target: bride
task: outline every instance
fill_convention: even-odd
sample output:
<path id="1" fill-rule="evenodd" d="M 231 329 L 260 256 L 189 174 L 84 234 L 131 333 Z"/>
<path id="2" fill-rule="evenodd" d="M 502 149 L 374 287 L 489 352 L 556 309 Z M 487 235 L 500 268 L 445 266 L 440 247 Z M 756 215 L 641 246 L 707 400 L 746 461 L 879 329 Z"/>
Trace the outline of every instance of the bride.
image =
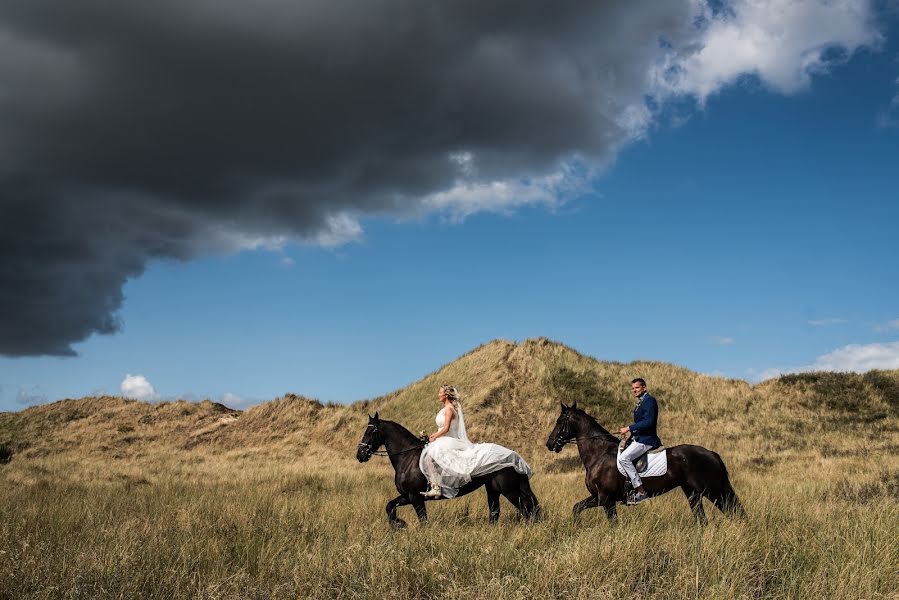
<path id="1" fill-rule="evenodd" d="M 471 481 L 474 477 L 494 472 L 512 466 L 518 473 L 531 476 L 532 470 L 520 455 L 509 449 L 493 443 L 474 444 L 468 438 L 462 408 L 456 388 L 448 385 L 441 385 L 438 396 L 444 406 L 436 416 L 437 431 L 429 436 L 429 442 L 421 453 L 419 467 L 429 481 L 429 490 L 421 493 L 427 498 L 452 498 L 456 496 L 460 488 Z"/>

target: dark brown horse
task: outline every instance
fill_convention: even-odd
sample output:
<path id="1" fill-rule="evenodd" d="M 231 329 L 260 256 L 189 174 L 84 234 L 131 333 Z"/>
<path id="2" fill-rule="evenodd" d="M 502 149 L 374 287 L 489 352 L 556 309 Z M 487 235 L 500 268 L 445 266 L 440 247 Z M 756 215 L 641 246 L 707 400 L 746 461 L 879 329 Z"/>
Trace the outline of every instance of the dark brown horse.
<path id="1" fill-rule="evenodd" d="M 578 408 L 576 401 L 571 407 L 561 404 L 561 413 L 546 443 L 547 449 L 559 453 L 566 443 L 575 443 L 586 470 L 585 484 L 591 496 L 573 505 L 573 513 L 576 518 L 585 509 L 601 506 L 611 521 L 616 515 L 616 503 L 625 501 L 625 477 L 618 471 L 616 463 L 619 439 L 608 432 L 592 417 Z M 703 525 L 707 522 L 701 499 L 706 498 L 725 514 L 744 516 L 744 510 L 731 485 L 725 464 L 717 453 L 697 445 L 680 445 L 667 449 L 667 474 L 643 478 L 643 485 L 650 496 L 658 496 L 680 486 L 687 497 L 696 520 Z"/>
<path id="2" fill-rule="evenodd" d="M 377 412 L 374 417 L 369 416 L 369 421 L 357 450 L 357 461 L 366 462 L 383 445 L 395 471 L 395 484 L 399 495 L 387 503 L 386 512 L 391 527 L 403 527 L 407 524 L 396 516 L 397 507 L 412 504 L 421 523 L 427 522 L 426 499 L 420 494 L 428 489 L 428 481 L 419 468 L 419 459 L 425 443 L 404 427 L 394 422 L 380 419 Z M 541 508 L 537 498 L 531 490 L 528 477 L 519 473 L 511 466 L 501 470 L 474 478 L 459 490 L 458 496 L 463 496 L 483 486 L 486 488 L 490 523 L 496 523 L 500 516 L 500 494 L 514 505 L 524 519 L 535 519 L 540 516 Z"/>

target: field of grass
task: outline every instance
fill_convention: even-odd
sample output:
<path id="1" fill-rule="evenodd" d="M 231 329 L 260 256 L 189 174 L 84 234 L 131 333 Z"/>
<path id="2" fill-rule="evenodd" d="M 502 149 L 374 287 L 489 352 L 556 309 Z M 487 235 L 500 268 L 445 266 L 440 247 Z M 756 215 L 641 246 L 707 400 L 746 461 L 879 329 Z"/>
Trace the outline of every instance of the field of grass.
<path id="1" fill-rule="evenodd" d="M 430 524 L 419 526 L 409 507 L 399 509 L 409 528 L 390 531 L 382 507 L 393 495 L 392 472 L 385 462 L 360 465 L 348 461 L 326 469 L 303 464 L 272 464 L 234 455 L 196 459 L 190 464 L 133 465 L 111 476 L 107 464 L 53 459 L 8 464 L 0 470 L 0 598 L 450 598 L 601 598 L 615 596 L 648 598 L 899 598 L 899 464 L 874 466 L 837 458 L 826 465 L 786 465 L 734 471 L 734 483 L 750 514 L 745 521 L 729 521 L 707 504 L 710 526 L 695 526 L 684 498 L 678 491 L 636 507 L 620 508 L 618 524 L 610 527 L 601 511 L 587 511 L 576 524 L 570 516 L 570 505 L 586 495 L 580 473 L 537 474 L 532 483 L 546 510 L 546 518 L 535 524 L 520 523 L 505 500 L 500 525 L 489 527 L 484 492 L 449 502 L 429 503 Z"/>
<path id="2" fill-rule="evenodd" d="M 604 363 L 542 338 L 517 344 L 497 340 L 478 348 L 407 387 L 380 398 L 347 406 L 328 406 L 292 394 L 241 412 L 210 402 L 145 403 L 106 397 L 64 401 L 0 415 L 0 598 L 526 598 L 770 598 L 899 599 L 899 372 L 792 375 L 757 385 L 705 376 L 672 365 L 650 362 Z M 749 517 L 731 522 L 706 503 L 710 526 L 698 528 L 679 490 L 636 507 L 622 507 L 614 527 L 595 509 L 573 522 L 570 507 L 586 496 L 582 469 L 573 446 L 556 456 L 542 447 L 563 402 L 577 402 L 611 429 L 629 417 L 632 405 L 627 384 L 633 376 L 644 376 L 661 405 L 660 434 L 665 444 L 698 443 L 721 453 Z M 433 428 L 437 387 L 448 380 L 464 390 L 468 430 L 475 441 L 495 441 L 520 451 L 536 471 L 531 484 L 547 515 L 540 523 L 521 523 L 504 499 L 500 524 L 488 526 L 485 492 L 449 502 L 429 503 L 430 524 L 419 526 L 409 506 L 398 509 L 409 528 L 389 530 L 383 506 L 396 495 L 389 463 L 382 457 L 363 465 L 351 460 L 370 412 L 414 429 Z"/>

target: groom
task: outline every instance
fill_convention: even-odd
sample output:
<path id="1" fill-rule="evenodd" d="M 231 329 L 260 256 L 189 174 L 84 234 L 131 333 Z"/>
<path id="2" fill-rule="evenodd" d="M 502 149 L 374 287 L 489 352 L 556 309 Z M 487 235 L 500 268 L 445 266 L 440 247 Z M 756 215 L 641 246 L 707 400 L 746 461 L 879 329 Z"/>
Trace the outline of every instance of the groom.
<path id="1" fill-rule="evenodd" d="M 637 378 L 631 381 L 632 392 L 637 399 L 637 403 L 634 410 L 634 423 L 629 426 L 620 428 L 619 432 L 623 434 L 632 433 L 634 440 L 618 455 L 618 462 L 629 478 L 636 494 L 628 504 L 637 504 L 647 499 L 648 495 L 632 461 L 650 450 L 663 445 L 657 434 L 658 406 L 656 399 L 647 392 L 645 379 Z"/>

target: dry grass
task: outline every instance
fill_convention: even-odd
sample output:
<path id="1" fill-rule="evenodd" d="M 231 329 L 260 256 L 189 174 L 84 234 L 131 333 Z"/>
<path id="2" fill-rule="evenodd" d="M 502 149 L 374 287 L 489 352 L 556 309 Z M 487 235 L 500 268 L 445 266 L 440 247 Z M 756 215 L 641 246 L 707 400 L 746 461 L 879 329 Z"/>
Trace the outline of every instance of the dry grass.
<path id="1" fill-rule="evenodd" d="M 0 598 L 443 598 L 608 598 L 899 598 L 899 414 L 897 374 L 794 376 L 756 386 L 706 377 L 662 363 L 603 364 L 544 339 L 518 345 L 493 341 L 394 394 L 345 409 L 291 395 L 240 414 L 210 402 L 152 405 L 109 398 L 69 401 L 0 416 L 0 446 L 10 451 L 11 461 L 0 464 Z M 585 496 L 582 471 L 572 448 L 557 456 L 542 448 L 561 401 L 577 401 L 611 427 L 626 419 L 630 406 L 626 387 L 633 376 L 645 376 L 662 406 L 661 436 L 667 443 L 701 443 L 722 453 L 750 517 L 730 522 L 707 505 L 711 526 L 696 528 L 684 498 L 677 491 L 637 507 L 621 509 L 619 523 L 612 528 L 600 512 L 588 511 L 576 525 L 569 516 L 572 504 Z M 431 524 L 394 532 L 388 529 L 383 505 L 395 495 L 390 467 L 383 458 L 362 466 L 350 460 L 368 410 L 417 428 L 431 428 L 437 384 L 450 380 L 467 392 L 466 413 L 473 437 L 498 441 L 520 450 L 538 470 L 532 483 L 548 517 L 533 525 L 519 523 L 506 502 L 500 526 L 488 527 L 484 492 L 457 501 L 430 504 Z M 414 521 L 407 506 L 399 516 Z"/>
<path id="2" fill-rule="evenodd" d="M 223 598 L 431 598 L 446 597 L 515 598 L 546 597 L 587 598 L 618 596 L 649 598 L 889 598 L 898 587 L 899 500 L 895 487 L 899 465 L 850 469 L 840 462 L 809 472 L 790 464 L 762 473 L 737 468 L 735 483 L 751 516 L 745 521 L 728 521 L 710 510 L 711 526 L 695 527 L 683 496 L 673 494 L 620 512 L 620 522 L 612 528 L 598 511 L 587 512 L 576 526 L 568 514 L 571 505 L 586 494 L 579 474 L 540 474 L 533 484 L 549 515 L 535 525 L 519 523 L 506 503 L 500 526 L 488 527 L 484 494 L 430 506 L 431 524 L 395 532 L 388 529 L 382 506 L 394 494 L 388 466 L 345 463 L 325 469 L 296 464 L 279 464 L 236 456 L 219 456 L 193 463 L 108 471 L 100 464 L 75 464 L 50 458 L 15 465 L 3 473 L 0 499 L 0 596 L 9 598 L 182 597 Z M 413 520 L 407 507 L 400 516 Z"/>

